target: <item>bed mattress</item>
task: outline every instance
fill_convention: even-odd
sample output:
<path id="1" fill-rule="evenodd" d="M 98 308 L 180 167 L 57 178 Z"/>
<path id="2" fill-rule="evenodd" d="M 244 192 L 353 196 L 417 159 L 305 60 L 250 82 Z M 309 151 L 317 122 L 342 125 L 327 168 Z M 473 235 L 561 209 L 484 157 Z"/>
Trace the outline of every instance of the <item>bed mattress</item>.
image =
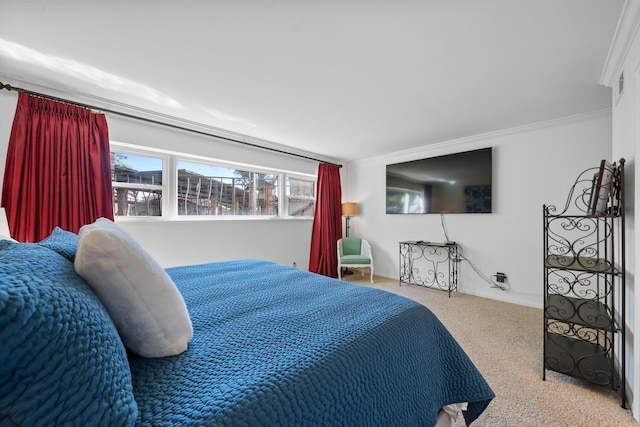
<path id="1" fill-rule="evenodd" d="M 155 359 L 129 355 L 135 398 L 139 408 L 138 426 L 198 426 L 311 425 L 388 426 L 435 425 L 439 409 L 448 404 L 469 402 L 464 415 L 468 425 L 479 416 L 494 396 L 490 387 L 458 344 L 432 312 L 416 302 L 388 292 L 344 282 L 263 260 L 248 259 L 166 269 L 183 295 L 193 323 L 194 335 L 187 351 L 177 356 Z"/>

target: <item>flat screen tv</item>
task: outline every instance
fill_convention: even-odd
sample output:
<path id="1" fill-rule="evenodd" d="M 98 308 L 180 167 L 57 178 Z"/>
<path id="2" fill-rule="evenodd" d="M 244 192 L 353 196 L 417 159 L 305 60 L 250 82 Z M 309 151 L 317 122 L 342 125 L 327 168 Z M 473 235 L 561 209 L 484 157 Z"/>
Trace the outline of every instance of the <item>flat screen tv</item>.
<path id="1" fill-rule="evenodd" d="M 482 149 L 386 165 L 386 214 L 473 213 L 492 213 L 492 147 Z"/>

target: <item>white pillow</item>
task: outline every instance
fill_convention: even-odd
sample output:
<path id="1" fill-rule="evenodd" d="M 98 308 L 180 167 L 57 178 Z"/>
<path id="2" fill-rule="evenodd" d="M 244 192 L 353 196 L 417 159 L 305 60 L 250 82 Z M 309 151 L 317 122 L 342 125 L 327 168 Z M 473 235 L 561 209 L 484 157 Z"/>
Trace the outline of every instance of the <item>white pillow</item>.
<path id="1" fill-rule="evenodd" d="M 192 324 L 183 298 L 173 282 L 164 269 L 123 229 L 108 219 L 100 218 L 95 223 L 83 226 L 78 233 L 78 247 L 74 265 L 76 272 L 88 282 L 109 313 L 117 328 L 125 346 L 130 350 L 144 357 L 162 357 L 176 355 L 185 351 L 193 334 Z"/>

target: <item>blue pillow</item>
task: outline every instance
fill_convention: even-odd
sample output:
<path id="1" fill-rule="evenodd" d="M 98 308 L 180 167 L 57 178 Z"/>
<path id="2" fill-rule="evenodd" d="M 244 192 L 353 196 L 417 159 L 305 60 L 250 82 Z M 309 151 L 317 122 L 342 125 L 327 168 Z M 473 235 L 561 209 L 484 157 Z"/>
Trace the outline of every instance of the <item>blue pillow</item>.
<path id="1" fill-rule="evenodd" d="M 37 243 L 38 244 L 54 251 L 63 256 L 70 261 L 74 262 L 76 254 L 78 241 L 78 235 L 70 231 L 66 231 L 59 227 L 55 227 L 50 236 Z"/>
<path id="2" fill-rule="evenodd" d="M 130 372 L 126 352 L 113 323 L 103 306 L 87 284 L 76 274 L 72 263 L 57 253 L 38 244 L 24 244 L 3 240 L 0 244 L 0 425 L 61 425 L 116 426 L 134 425 L 139 410 L 134 399 Z"/>

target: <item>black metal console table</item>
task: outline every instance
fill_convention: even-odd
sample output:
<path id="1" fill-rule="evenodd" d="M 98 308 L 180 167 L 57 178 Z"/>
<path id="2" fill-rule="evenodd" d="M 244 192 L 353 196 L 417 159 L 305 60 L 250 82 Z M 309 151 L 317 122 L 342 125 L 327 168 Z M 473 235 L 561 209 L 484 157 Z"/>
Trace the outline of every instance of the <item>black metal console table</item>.
<path id="1" fill-rule="evenodd" d="M 457 266 L 459 259 L 459 246 L 454 242 L 399 241 L 399 284 L 412 284 L 447 291 L 450 297 L 452 291 L 457 291 Z"/>

